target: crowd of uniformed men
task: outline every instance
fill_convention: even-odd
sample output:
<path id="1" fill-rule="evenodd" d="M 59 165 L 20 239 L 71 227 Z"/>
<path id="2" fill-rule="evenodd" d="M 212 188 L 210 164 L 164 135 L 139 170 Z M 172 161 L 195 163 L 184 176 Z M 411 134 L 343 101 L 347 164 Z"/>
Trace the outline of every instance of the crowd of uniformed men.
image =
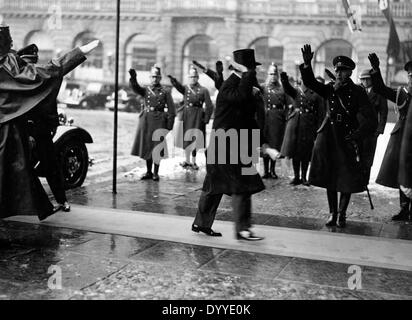
<path id="1" fill-rule="evenodd" d="M 233 60 L 229 68 L 230 76 L 225 79 L 222 61 L 216 62 L 216 72 L 194 61 L 188 72 L 188 85 L 183 85 L 169 74 L 172 85 L 184 96 L 177 108 L 173 101 L 170 90 L 161 85 L 161 69 L 155 65 L 151 70 L 151 85 L 139 86 L 135 69 L 130 69 L 130 87 L 144 99 L 144 107 L 140 114 L 132 154 L 146 160 L 147 170 L 142 179 L 159 180 L 160 159 L 167 156 L 167 146 L 161 149 L 161 158 L 154 157 L 154 152 L 159 145 L 166 142 L 164 138 L 154 139 L 159 129 L 167 133 L 175 127 L 175 145 L 185 150 L 186 158 L 181 164 L 182 168 L 199 170 L 196 160 L 197 151 L 206 147 L 206 127 L 214 113 L 213 128 L 205 154 L 206 158 L 225 159 L 226 161 L 207 161 L 205 178 L 192 231 L 214 236 L 222 236 L 211 229 L 222 195 L 231 195 L 237 239 L 254 241 L 263 239 L 251 231 L 251 196 L 265 188 L 262 179 L 278 179 L 276 172 L 276 160 L 280 158 L 292 159 L 294 175 L 291 185 L 312 185 L 326 189 L 330 215 L 326 226 L 345 228 L 346 214 L 352 193 L 367 192 L 378 136 L 384 132 L 388 110 L 387 99 L 394 102 L 399 112 L 399 118 L 392 132 L 376 183 L 400 190 L 400 212 L 393 216 L 393 220 L 411 220 L 412 170 L 412 111 L 408 113 L 412 100 L 412 60 L 404 65 L 410 79 L 406 87 L 388 88 L 382 80 L 378 57 L 373 53 L 368 56 L 372 69 L 362 71 L 359 77 L 361 84 L 356 84 L 350 79 L 356 63 L 347 56 L 339 56 L 333 59 L 334 73 L 328 72 L 330 78 L 326 84 L 322 77 L 315 78 L 311 65 L 313 53 L 309 44 L 302 47 L 301 81 L 293 81 L 273 63 L 268 67 L 266 83 L 258 83 L 255 70 L 260 63 L 256 62 L 253 48 L 233 51 Z M 12 40 L 7 26 L 0 26 L 0 217 L 22 214 L 36 214 L 43 219 L 54 212 L 29 163 L 29 144 L 26 131 L 28 118 L 36 124 L 39 142 L 43 150 L 43 157 L 50 153 L 49 166 L 51 175 L 48 180 L 62 209 L 70 210 L 61 185 L 61 174 L 57 167 L 51 144 L 51 137 L 57 126 L 55 100 L 63 75 L 84 61 L 86 56 L 97 44 L 77 48 L 47 65 L 41 65 L 30 59 L 35 45 L 17 52 L 12 50 Z M 199 84 L 199 68 L 211 78 L 219 92 L 214 107 L 207 89 Z M 264 171 L 261 176 L 255 169 L 256 160 L 249 156 L 255 151 L 252 136 L 255 131 L 259 132 L 259 152 L 263 158 Z M 225 148 L 216 148 L 219 142 L 218 130 L 238 132 L 236 144 L 230 138 L 224 141 Z M 194 129 L 195 134 L 184 140 L 187 132 Z M 247 140 L 241 134 L 245 129 Z M 233 155 L 238 161 L 233 162 Z"/>

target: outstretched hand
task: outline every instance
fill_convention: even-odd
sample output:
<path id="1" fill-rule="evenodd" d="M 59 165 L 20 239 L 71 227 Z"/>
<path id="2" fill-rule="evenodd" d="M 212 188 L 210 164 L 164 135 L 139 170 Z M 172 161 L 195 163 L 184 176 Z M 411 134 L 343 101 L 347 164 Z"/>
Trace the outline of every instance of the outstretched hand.
<path id="1" fill-rule="evenodd" d="M 223 65 L 222 61 L 217 61 L 216 64 L 216 72 L 220 74 L 223 73 L 224 69 L 223 70 Z"/>
<path id="2" fill-rule="evenodd" d="M 368 58 L 372 67 L 374 70 L 378 70 L 379 68 L 380 62 L 378 56 L 377 57 L 376 53 L 372 53 L 368 55 Z"/>
<path id="3" fill-rule="evenodd" d="M 287 82 L 288 80 L 288 76 L 286 72 L 281 72 L 280 74 L 280 78 L 282 82 Z"/>
<path id="4" fill-rule="evenodd" d="M 136 73 L 135 69 L 129 69 L 129 73 L 131 77 L 131 78 L 135 79 L 137 75 L 136 74 Z"/>
<path id="5" fill-rule="evenodd" d="M 192 63 L 196 66 L 204 71 L 206 70 L 206 68 L 198 62 L 195 60 L 193 60 Z"/>
<path id="6" fill-rule="evenodd" d="M 90 53 L 95 49 L 97 48 L 100 42 L 99 40 L 94 40 L 89 43 L 85 45 L 80 47 L 80 50 L 86 55 Z"/>
<path id="7" fill-rule="evenodd" d="M 312 52 L 311 47 L 309 44 L 305 44 L 303 48 L 301 49 L 303 60 L 305 65 L 309 66 L 311 63 L 312 58 L 313 60 L 314 52 Z"/>

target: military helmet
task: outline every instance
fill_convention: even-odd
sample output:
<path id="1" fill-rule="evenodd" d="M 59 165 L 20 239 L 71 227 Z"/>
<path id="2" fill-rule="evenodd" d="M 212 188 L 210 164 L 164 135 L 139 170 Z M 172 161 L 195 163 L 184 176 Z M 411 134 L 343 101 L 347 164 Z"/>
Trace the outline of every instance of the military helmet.
<path id="1" fill-rule="evenodd" d="M 407 62 L 404 67 L 404 70 L 408 72 L 409 69 L 412 69 L 412 60 L 411 60 Z"/>
<path id="2" fill-rule="evenodd" d="M 268 74 L 278 74 L 278 69 L 277 65 L 273 62 L 272 62 L 268 69 Z"/>
<path id="3" fill-rule="evenodd" d="M 150 74 L 152 76 L 161 76 L 161 70 L 159 66 L 155 64 L 151 69 Z"/>
<path id="4" fill-rule="evenodd" d="M 197 70 L 192 64 L 189 69 L 189 74 L 188 72 L 189 77 L 198 77 L 199 75 L 198 71 Z"/>

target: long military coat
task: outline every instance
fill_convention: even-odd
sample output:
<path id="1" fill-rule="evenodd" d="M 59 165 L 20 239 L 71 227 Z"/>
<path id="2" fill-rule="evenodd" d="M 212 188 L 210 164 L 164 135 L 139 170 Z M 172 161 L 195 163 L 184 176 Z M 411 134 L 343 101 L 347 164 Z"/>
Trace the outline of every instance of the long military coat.
<path id="1" fill-rule="evenodd" d="M 384 83 L 380 71 L 373 71 L 371 74 L 374 91 L 376 92 L 385 98 L 395 103 L 399 111 L 399 117 L 392 131 L 376 181 L 376 183 L 393 188 L 399 188 L 399 159 L 403 133 L 404 133 L 405 122 L 407 113 L 410 106 L 410 95 L 405 87 L 400 87 L 396 89 L 389 88 Z"/>
<path id="2" fill-rule="evenodd" d="M 327 112 L 323 122 L 318 130 L 314 146 L 309 175 L 309 181 L 312 185 L 343 193 L 356 193 L 364 191 L 367 185 L 367 170 L 361 148 L 363 139 L 368 135 L 376 131 L 377 119 L 364 89 L 350 81 L 336 90 L 332 84 L 325 85 L 317 81 L 310 66 L 306 68 L 302 64 L 300 68 L 304 84 L 325 99 Z"/>
<path id="3" fill-rule="evenodd" d="M 256 120 L 257 105 L 256 98 L 253 94 L 253 84 L 256 83 L 256 72 L 252 71 L 243 74 L 242 79 L 233 74 L 224 82 L 219 91 L 217 98 L 215 116 L 213 128 L 207 153 L 207 172 L 203 186 L 203 191 L 213 194 L 227 194 L 227 195 L 244 193 L 251 194 L 257 193 L 265 188 L 261 178 L 256 169 L 254 168 L 252 159 L 246 157 L 252 153 L 252 148 L 260 146 L 253 146 L 252 139 L 252 129 L 259 135 L 259 126 Z M 232 135 L 235 139 L 226 139 L 218 138 L 223 135 Z M 219 146 L 219 141 L 223 143 Z"/>
<path id="4" fill-rule="evenodd" d="M 27 64 L 12 52 L 0 59 L 0 218 L 4 218 L 17 215 L 37 215 L 41 221 L 53 213 L 53 207 L 31 165 L 29 154 L 27 127 L 27 113 L 43 103 L 54 90 L 55 86 L 61 84 L 56 80 L 72 70 L 86 59 L 81 50 L 77 48 L 46 65 Z"/>
<path id="5" fill-rule="evenodd" d="M 185 149 L 190 145 L 195 142 L 196 149 L 206 148 L 206 125 L 209 121 L 213 112 L 213 104 L 211 101 L 209 93 L 207 89 L 197 84 L 195 86 L 183 85 L 176 81 L 173 84 L 178 91 L 183 94 L 184 97 L 182 106 L 177 109 L 177 119 L 182 122 L 177 122 L 178 126 L 176 133 L 175 146 Z M 191 140 L 185 137 L 186 134 L 190 134 Z M 194 132 L 193 129 L 196 129 L 200 131 Z"/>
<path id="6" fill-rule="evenodd" d="M 288 94 L 293 100 L 293 111 L 289 114 L 285 131 L 285 134 L 281 150 L 281 154 L 287 157 L 302 161 L 310 161 L 317 130 L 320 126 L 324 109 L 323 99 L 312 90 L 292 87 L 288 81 L 281 81 L 286 94 Z"/>
<path id="7" fill-rule="evenodd" d="M 402 139 L 400 152 L 399 171 L 398 178 L 399 184 L 403 186 L 408 188 L 412 188 L 412 93 L 408 91 L 409 101 L 409 105 L 407 115 L 405 122 L 405 127 Z"/>
<path id="8" fill-rule="evenodd" d="M 264 134 L 268 143 L 270 147 L 275 149 L 280 150 L 284 137 L 286 125 L 287 118 L 289 111 L 288 105 L 289 101 L 283 89 L 280 84 L 276 85 L 268 85 L 264 84 L 260 86 L 263 88 L 263 94 L 266 111 Z"/>
<path id="9" fill-rule="evenodd" d="M 131 154 L 139 157 L 145 160 L 150 160 L 158 157 L 153 157 L 153 151 L 159 144 L 163 143 L 163 147 L 159 155 L 162 159 L 168 156 L 166 139 L 165 138 L 167 132 L 173 128 L 175 113 L 175 107 L 172 99 L 171 92 L 160 85 L 152 86 L 142 87 L 137 83 L 136 79 L 130 79 L 130 85 L 134 92 L 140 95 L 144 98 L 144 109 L 139 113 L 138 120 L 137 130 L 134 142 L 132 148 Z M 158 139 L 154 139 L 153 134 L 157 131 L 162 136 L 164 136 L 164 140 Z M 163 129 L 163 133 L 159 132 Z"/>

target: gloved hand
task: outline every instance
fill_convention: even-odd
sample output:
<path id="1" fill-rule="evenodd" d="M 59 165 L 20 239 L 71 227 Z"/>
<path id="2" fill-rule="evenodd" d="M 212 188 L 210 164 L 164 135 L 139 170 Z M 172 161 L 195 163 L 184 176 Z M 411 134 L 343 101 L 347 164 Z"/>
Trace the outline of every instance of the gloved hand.
<path id="1" fill-rule="evenodd" d="M 223 73 L 224 69 L 223 70 L 223 65 L 222 61 L 217 61 L 216 64 L 216 72 L 220 74 Z"/>
<path id="2" fill-rule="evenodd" d="M 205 67 L 195 60 L 193 60 L 192 63 L 199 68 L 204 72 L 205 72 L 207 68 Z"/>
<path id="3" fill-rule="evenodd" d="M 288 82 L 288 76 L 286 72 L 281 72 L 280 74 L 280 78 L 282 82 Z"/>
<path id="4" fill-rule="evenodd" d="M 312 53 L 311 46 L 309 44 L 305 44 L 303 48 L 301 50 L 304 63 L 304 64 L 308 66 L 311 65 L 311 60 L 313 59 L 314 53 L 313 51 Z"/>
<path id="5" fill-rule="evenodd" d="M 133 68 L 129 69 L 129 73 L 131 77 L 131 78 L 136 79 L 136 75 L 137 77 L 135 69 L 131 69 Z"/>
<path id="6" fill-rule="evenodd" d="M 374 70 L 378 70 L 379 68 L 380 62 L 378 56 L 374 53 L 372 53 L 368 55 L 368 58 L 372 67 Z"/>

